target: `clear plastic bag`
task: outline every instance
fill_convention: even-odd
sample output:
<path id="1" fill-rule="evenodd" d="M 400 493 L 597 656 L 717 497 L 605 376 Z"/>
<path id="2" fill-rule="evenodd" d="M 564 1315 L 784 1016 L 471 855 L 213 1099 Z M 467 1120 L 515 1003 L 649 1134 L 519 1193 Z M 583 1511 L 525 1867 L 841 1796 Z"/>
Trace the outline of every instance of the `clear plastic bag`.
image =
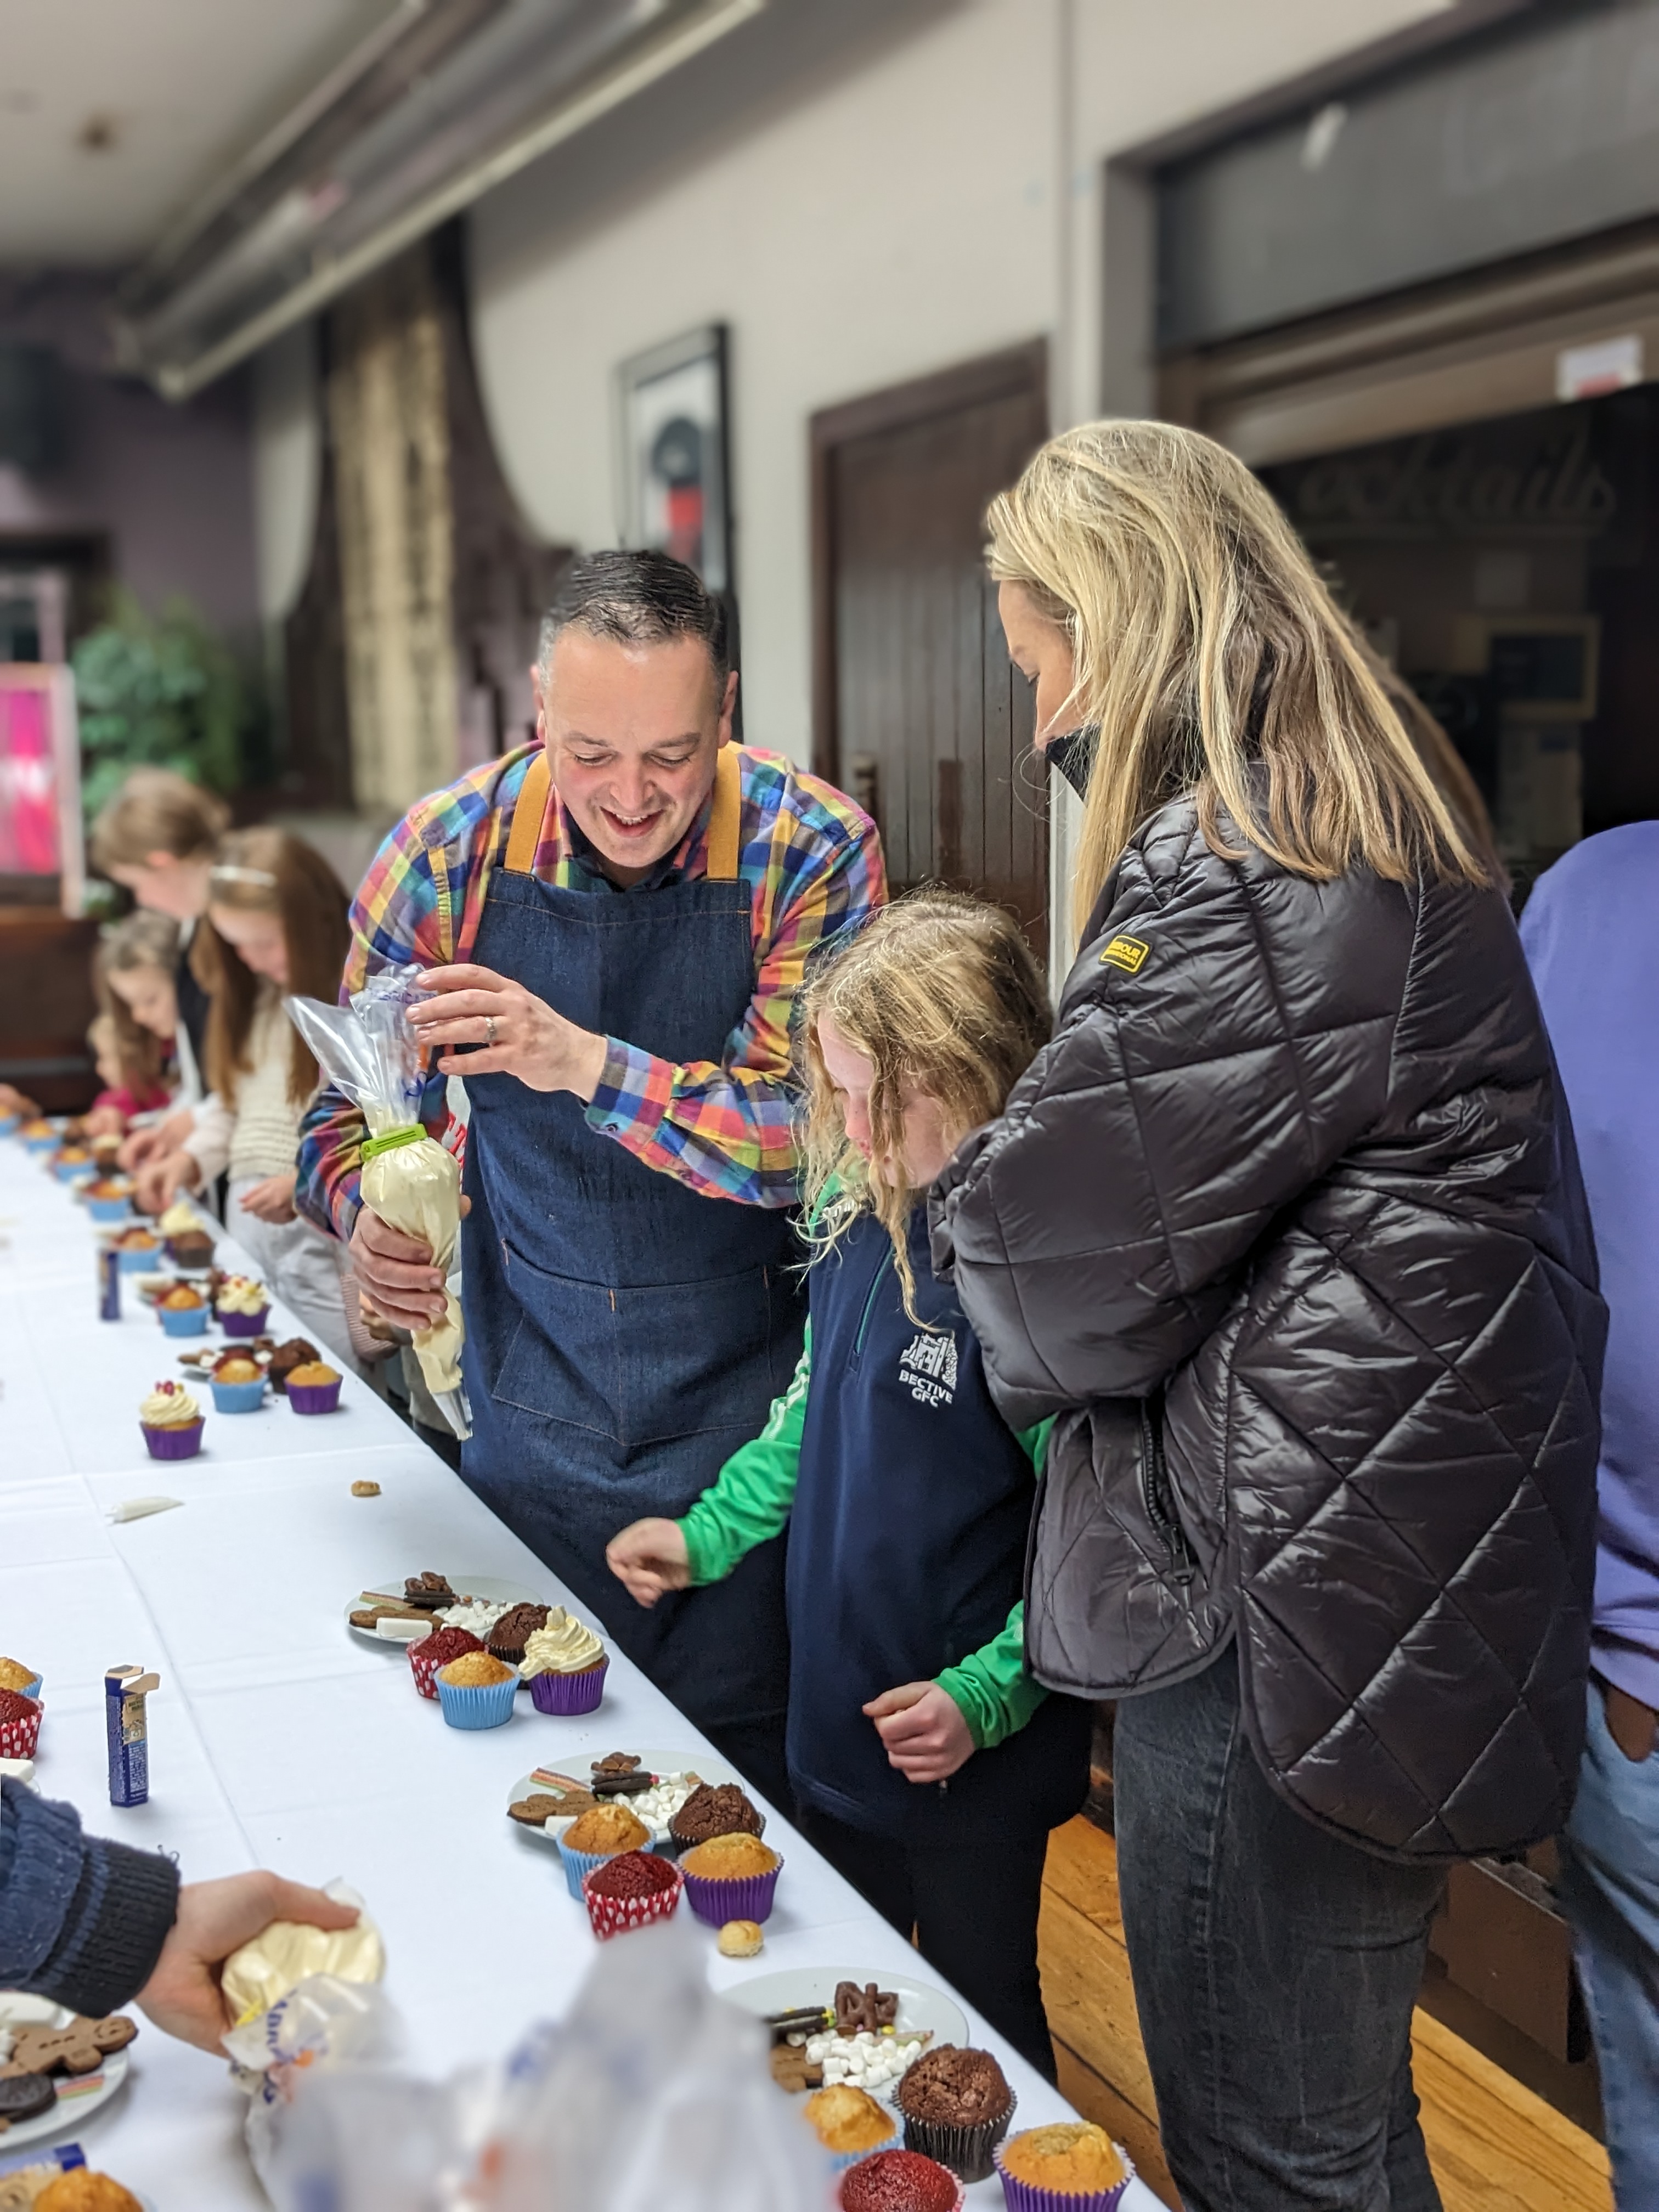
<path id="1" fill-rule="evenodd" d="M 702 1948 L 688 1929 L 671 1921 L 606 1944 L 564 2022 L 534 2029 L 501 2064 L 433 2086 L 381 2067 L 327 2067 L 307 2079 L 289 2112 L 277 2158 L 263 2177 L 280 2212 L 828 2212 L 834 2201 L 828 2162 L 798 2109 L 770 2081 L 763 2028 L 708 1990 Z"/>
<path id="2" fill-rule="evenodd" d="M 328 1080 L 362 1111 L 369 1133 L 360 1180 L 362 1200 L 386 1224 L 429 1246 L 434 1266 L 447 1278 L 454 1267 L 459 1235 L 459 1168 L 453 1156 L 425 1133 L 418 1116 L 423 1084 L 418 1042 L 406 1018 L 418 994 L 419 968 L 408 964 L 374 975 L 343 1008 L 303 997 L 285 998 L 283 1006 Z M 428 1389 L 455 1434 L 464 1441 L 471 1432 L 460 1366 L 465 1333 L 459 1301 L 447 1286 L 445 1316 L 432 1327 L 414 1332 L 413 1343 Z"/>

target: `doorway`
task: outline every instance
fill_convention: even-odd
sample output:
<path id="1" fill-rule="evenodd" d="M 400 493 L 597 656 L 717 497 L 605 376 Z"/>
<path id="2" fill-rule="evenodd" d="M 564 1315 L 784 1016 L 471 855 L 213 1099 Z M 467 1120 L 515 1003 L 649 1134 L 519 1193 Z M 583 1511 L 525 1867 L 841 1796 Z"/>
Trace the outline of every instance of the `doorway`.
<path id="1" fill-rule="evenodd" d="M 933 881 L 974 892 L 1015 912 L 1039 957 L 1048 946 L 1048 825 L 1046 783 L 1031 756 L 1033 719 L 1030 689 L 1009 661 L 983 556 L 985 506 L 1012 483 L 1048 434 L 1047 349 L 1041 340 L 823 411 L 811 420 L 815 626 L 814 770 L 850 793 L 878 823 L 894 892 Z"/>

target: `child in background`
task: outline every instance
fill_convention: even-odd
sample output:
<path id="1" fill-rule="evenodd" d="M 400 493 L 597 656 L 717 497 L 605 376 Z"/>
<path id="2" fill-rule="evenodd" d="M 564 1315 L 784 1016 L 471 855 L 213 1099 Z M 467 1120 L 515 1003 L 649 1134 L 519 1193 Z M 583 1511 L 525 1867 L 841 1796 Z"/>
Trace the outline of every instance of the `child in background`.
<path id="1" fill-rule="evenodd" d="M 94 1115 L 107 1115 L 122 1133 L 137 1115 L 155 1116 L 173 1103 L 173 1091 L 167 1080 L 179 1024 L 173 980 L 179 933 L 177 925 L 160 914 L 139 911 L 103 932 L 94 962 L 94 985 L 100 1012 L 88 1036 L 99 1057 L 99 1074 L 106 1087 L 94 1102 Z M 185 1083 L 185 1103 L 200 1097 L 199 1087 Z M 188 1041 L 182 1052 L 188 1064 Z"/>
<path id="2" fill-rule="evenodd" d="M 268 1286 L 296 1314 L 307 1333 L 344 1364 L 355 1365 L 342 1282 L 343 1246 L 296 1215 L 293 1204 L 299 1124 L 319 1082 L 317 1066 L 282 1008 L 283 995 L 292 993 L 334 1000 L 348 945 L 347 896 L 325 860 L 303 841 L 277 829 L 235 831 L 225 838 L 208 878 L 206 916 L 198 928 L 191 957 L 210 1004 L 205 1040 L 206 1101 L 180 1146 L 140 1169 L 136 1194 L 143 1210 L 160 1213 L 179 1190 L 198 1190 L 228 1170 L 227 1231 L 253 1259 Z"/>
<path id="3" fill-rule="evenodd" d="M 787 1528 L 791 1673 L 786 1748 L 803 1832 L 905 1936 L 1050 2080 L 1055 2073 L 1038 1982 L 1036 1935 L 1048 1831 L 1079 1809 L 1088 1789 L 1091 1707 L 1047 1693 L 1024 1669 L 1021 1589 L 1042 1433 L 1010 1431 L 990 1399 L 979 1347 L 949 1285 L 934 1280 L 929 1262 L 926 1190 L 967 1132 L 1001 1111 L 1011 1087 L 1049 1036 L 1049 1009 L 1040 976 L 1015 923 L 997 908 L 931 891 L 878 911 L 809 978 L 804 1000 L 806 1095 L 805 1192 L 814 1246 L 808 1340 L 794 1379 L 759 1438 L 734 1455 L 684 1520 L 641 1520 L 612 1540 L 608 1561 L 638 1602 L 724 1577 L 747 1552 Z"/>
<path id="4" fill-rule="evenodd" d="M 94 870 L 131 891 L 140 908 L 173 921 L 178 932 L 173 971 L 179 1031 L 186 1041 L 198 1071 L 204 1066 L 208 1001 L 189 960 L 193 933 L 207 904 L 210 874 L 216 845 L 229 820 L 228 811 L 219 799 L 179 775 L 158 768 L 134 770 L 92 824 L 88 856 Z M 191 1089 L 182 1046 L 179 1055 L 187 1103 L 163 1121 L 131 1133 L 123 1149 L 120 1164 L 130 1171 L 178 1152 L 191 1133 L 203 1091 Z"/>

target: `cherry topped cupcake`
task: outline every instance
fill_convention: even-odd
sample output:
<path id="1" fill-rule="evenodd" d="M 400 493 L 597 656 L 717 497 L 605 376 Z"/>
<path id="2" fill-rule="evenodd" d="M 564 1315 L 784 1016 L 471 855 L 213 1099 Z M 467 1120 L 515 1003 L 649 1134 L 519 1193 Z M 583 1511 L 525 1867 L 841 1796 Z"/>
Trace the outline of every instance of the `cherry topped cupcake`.
<path id="1" fill-rule="evenodd" d="M 181 1460 L 196 1455 L 199 1449 L 204 1421 L 197 1401 L 183 1385 L 173 1379 L 159 1382 L 140 1404 L 140 1422 L 149 1451 L 157 1460 Z"/>

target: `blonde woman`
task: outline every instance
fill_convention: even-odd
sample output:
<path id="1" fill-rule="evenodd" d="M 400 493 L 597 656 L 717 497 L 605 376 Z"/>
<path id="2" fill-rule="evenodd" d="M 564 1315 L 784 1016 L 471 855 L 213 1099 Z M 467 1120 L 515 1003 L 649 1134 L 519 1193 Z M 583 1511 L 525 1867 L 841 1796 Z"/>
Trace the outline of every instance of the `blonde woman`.
<path id="1" fill-rule="evenodd" d="M 828 1857 L 1050 2080 L 1055 2071 L 1037 1978 L 1036 1928 L 1048 1831 L 1079 1810 L 1087 1790 L 1091 1709 L 1042 1692 L 1024 1667 L 1020 1588 L 1041 1431 L 1016 1435 L 992 1405 L 974 1334 L 928 1265 L 925 1190 L 960 1138 L 996 1110 L 1050 1030 L 1047 994 L 1015 922 L 1000 910 L 951 893 L 927 892 L 881 910 L 841 941 L 808 981 L 804 1009 L 805 1196 L 816 1237 L 806 1351 L 762 1436 L 737 1452 L 684 1518 L 638 1521 L 611 1540 L 608 1563 L 640 1603 L 721 1580 L 787 1527 L 787 1611 L 791 1645 L 787 1751 L 799 1822 Z"/>
<path id="2" fill-rule="evenodd" d="M 1449 1859 L 1525 1845 L 1559 1829 L 1571 1799 L 1583 1721 L 1603 1312 L 1570 1128 L 1509 910 L 1457 779 L 1411 737 L 1278 508 L 1239 461 L 1191 431 L 1114 422 L 1057 437 L 989 511 L 990 558 L 1012 658 L 1035 684 L 1039 743 L 1060 738 L 1086 796 L 1073 897 L 1082 948 L 1061 998 L 1056 1038 L 935 1186 L 935 1248 L 982 1343 L 993 1393 L 1011 1424 L 1056 1417 L 1027 1588 L 1029 1661 L 1051 1687 L 1119 1700 L 1114 1771 L 1123 1917 L 1170 2166 L 1188 2207 L 1411 2212 L 1437 2204 L 1411 2088 L 1410 2017 Z"/>

